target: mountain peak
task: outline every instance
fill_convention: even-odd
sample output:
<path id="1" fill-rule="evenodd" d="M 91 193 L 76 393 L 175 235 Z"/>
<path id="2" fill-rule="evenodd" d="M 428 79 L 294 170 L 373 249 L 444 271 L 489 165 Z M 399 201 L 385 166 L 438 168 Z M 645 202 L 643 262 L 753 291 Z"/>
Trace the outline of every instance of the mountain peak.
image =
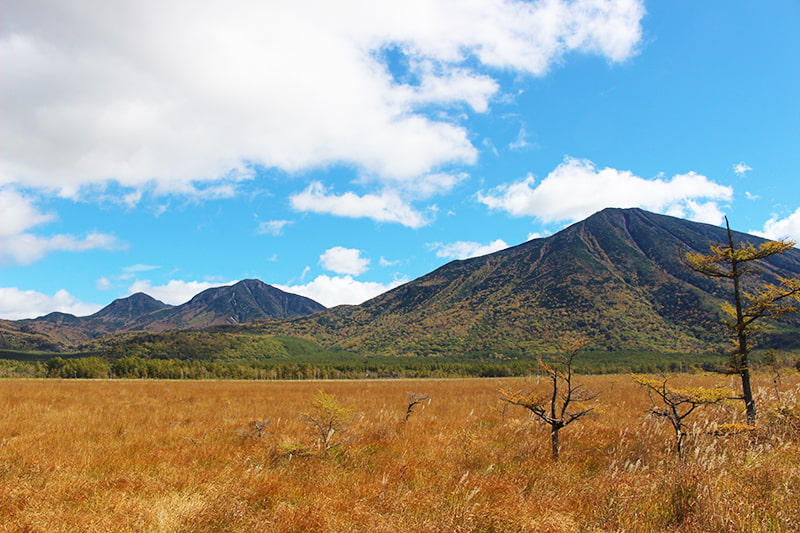
<path id="1" fill-rule="evenodd" d="M 139 292 L 127 297 L 115 300 L 110 304 L 88 318 L 103 319 L 109 318 L 118 319 L 124 317 L 128 319 L 138 317 L 152 312 L 172 307 L 144 293 Z"/>
<path id="2" fill-rule="evenodd" d="M 359 305 L 328 309 L 308 298 L 287 293 L 256 279 L 246 279 L 229 286 L 207 289 L 183 305 L 172 307 L 141 293 L 116 301 L 86 320 L 54 315 L 47 320 L 22 322 L 25 331 L 75 343 L 112 332 L 143 330 L 152 332 L 260 321 L 256 328 L 265 333 L 309 337 L 342 349 L 373 355 L 528 355 L 551 350 L 553 341 L 564 335 L 589 337 L 595 349 L 675 352 L 724 351 L 726 337 L 721 325 L 720 304 L 730 298 L 730 286 L 687 269 L 680 259 L 681 250 L 708 251 L 710 244 L 726 241 L 726 229 L 635 209 L 607 208 L 552 235 L 479 257 L 452 262 Z M 789 349 L 800 349 L 800 316 L 791 315 L 762 332 L 762 346 Z M 778 277 L 800 277 L 800 250 L 793 249 L 764 263 L 761 274 L 768 283 Z M 759 243 L 764 239 L 737 232 L 737 241 Z"/>
<path id="3" fill-rule="evenodd" d="M 185 315 L 183 321 L 190 323 L 192 327 L 204 327 L 214 325 L 249 322 L 256 320 L 275 318 L 290 318 L 308 315 L 324 310 L 324 306 L 308 298 L 282 291 L 257 279 L 246 279 L 229 286 L 211 288 L 201 292 L 181 307 L 181 313 Z"/>
<path id="4" fill-rule="evenodd" d="M 681 250 L 708 251 L 710 244 L 726 240 L 725 228 L 635 209 L 607 208 L 552 235 L 480 257 L 452 262 L 356 307 L 331 310 L 295 321 L 265 325 L 265 331 L 290 335 L 312 332 L 344 349 L 385 355 L 514 354 L 548 351 L 554 339 L 565 334 L 590 338 L 595 349 L 678 352 L 724 350 L 726 336 L 721 329 L 720 303 L 727 300 L 730 289 L 725 284 L 690 271 L 681 261 Z M 800 251 L 792 250 L 765 263 L 762 273 L 769 282 L 777 276 L 800 277 Z M 789 317 L 775 329 L 796 332 L 800 327 L 800 317 Z M 739 233 L 738 240 L 757 242 L 763 239 Z"/>

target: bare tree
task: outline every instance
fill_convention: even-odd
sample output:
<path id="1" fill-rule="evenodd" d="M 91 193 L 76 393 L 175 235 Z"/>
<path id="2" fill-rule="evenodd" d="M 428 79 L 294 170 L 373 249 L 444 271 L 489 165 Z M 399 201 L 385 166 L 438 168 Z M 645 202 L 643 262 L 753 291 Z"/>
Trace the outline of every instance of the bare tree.
<path id="1" fill-rule="evenodd" d="M 685 459 L 685 438 L 688 434 L 685 419 L 699 406 L 714 404 L 731 397 L 735 394 L 733 390 L 727 387 L 705 388 L 674 388 L 667 385 L 668 378 L 658 380 L 638 375 L 632 375 L 633 379 L 646 390 L 653 405 L 647 412 L 656 416 L 667 419 L 673 427 L 675 434 L 676 450 L 681 460 Z"/>
<path id="2" fill-rule="evenodd" d="M 256 437 L 259 438 L 263 437 L 266 433 L 266 430 L 269 424 L 271 423 L 272 419 L 264 419 L 262 420 L 257 420 L 253 421 L 254 429 L 256 433 Z"/>
<path id="3" fill-rule="evenodd" d="M 501 400 L 508 403 L 525 407 L 539 420 L 550 426 L 552 461 L 558 461 L 560 448 L 559 431 L 573 422 L 591 413 L 595 408 L 589 407 L 585 403 L 595 399 L 597 395 L 587 392 L 582 386 L 573 384 L 573 362 L 576 356 L 584 350 L 589 343 L 586 339 L 567 341 L 562 347 L 562 354 L 550 362 L 546 363 L 540 360 L 539 363 L 550 381 L 549 391 L 544 394 L 534 391 L 520 391 L 500 390 Z"/>
<path id="4" fill-rule="evenodd" d="M 430 394 L 418 393 L 408 393 L 408 404 L 406 413 L 403 422 L 408 422 L 410 417 L 414 412 L 414 407 L 419 404 L 430 398 L 431 396 Z"/>
<path id="5" fill-rule="evenodd" d="M 753 426 L 756 421 L 757 411 L 752 390 L 749 363 L 750 337 L 761 325 L 755 323 L 763 318 L 776 318 L 786 313 L 798 311 L 798 307 L 790 302 L 800 299 L 800 279 L 778 277 L 778 284 L 764 284 L 749 293 L 742 288 L 743 279 L 760 272 L 759 265 L 763 260 L 792 248 L 796 243 L 789 240 L 767 241 L 757 247 L 750 243 L 736 243 L 726 217 L 728 244 L 711 245 L 711 254 L 688 252 L 683 254 L 684 263 L 694 271 L 710 277 L 731 280 L 733 287 L 733 303 L 726 302 L 722 307 L 728 318 L 725 322 L 735 335 L 735 347 L 731 362 L 732 371 L 740 375 L 742 384 L 742 399 L 745 403 L 747 423 Z"/>

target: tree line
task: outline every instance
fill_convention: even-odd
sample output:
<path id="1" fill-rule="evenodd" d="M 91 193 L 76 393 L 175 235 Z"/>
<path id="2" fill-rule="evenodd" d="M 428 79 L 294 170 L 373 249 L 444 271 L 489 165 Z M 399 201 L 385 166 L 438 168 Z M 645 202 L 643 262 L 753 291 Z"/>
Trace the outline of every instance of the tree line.
<path id="1" fill-rule="evenodd" d="M 151 359 L 133 356 L 110 359 L 98 356 L 80 357 L 56 357 L 43 361 L 0 360 L 0 378 L 122 379 L 227 379 L 278 380 L 337 379 L 446 378 L 473 377 L 523 377 L 538 373 L 538 360 L 486 361 L 450 361 L 415 358 L 395 358 L 391 361 L 373 362 L 312 362 L 279 360 L 265 361 L 208 361 L 177 359 Z M 701 372 L 718 370 L 708 362 L 686 363 L 669 357 L 659 360 L 649 354 L 636 364 L 633 356 L 617 364 L 610 364 L 604 360 L 601 364 L 589 364 L 576 368 L 582 374 L 604 374 L 678 372 Z"/>

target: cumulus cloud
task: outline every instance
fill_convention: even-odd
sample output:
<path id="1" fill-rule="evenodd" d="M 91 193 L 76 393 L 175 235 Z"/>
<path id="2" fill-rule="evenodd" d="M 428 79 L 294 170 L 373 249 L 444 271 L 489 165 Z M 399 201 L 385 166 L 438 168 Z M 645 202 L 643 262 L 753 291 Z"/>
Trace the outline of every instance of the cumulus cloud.
<path id="1" fill-rule="evenodd" d="M 55 219 L 54 215 L 41 213 L 33 204 L 32 200 L 11 187 L 2 187 L 0 190 L 0 238 L 22 234 L 30 228 Z"/>
<path id="2" fill-rule="evenodd" d="M 800 242 L 800 208 L 785 218 L 780 218 L 776 215 L 771 218 L 766 222 L 761 230 L 751 230 L 750 233 L 769 239 L 776 240 L 786 238 Z"/>
<path id="3" fill-rule="evenodd" d="M 361 256 L 361 251 L 357 249 L 350 249 L 339 246 L 336 246 L 325 251 L 320 257 L 320 264 L 327 270 L 340 274 L 348 274 L 357 276 L 367 271 L 369 267 L 370 260 Z"/>
<path id="4" fill-rule="evenodd" d="M 116 237 L 98 232 L 92 232 L 80 237 L 67 234 L 44 236 L 35 234 L 30 231 L 36 226 L 54 220 L 54 215 L 41 213 L 34 205 L 33 200 L 10 187 L 0 187 L 0 262 L 8 262 L 20 264 L 30 264 L 52 252 L 61 251 L 83 251 L 95 249 L 115 250 L 126 247 Z"/>
<path id="5" fill-rule="evenodd" d="M 351 192 L 339 195 L 332 193 L 320 182 L 313 182 L 306 190 L 290 197 L 291 207 L 299 211 L 329 214 L 351 218 L 369 218 L 379 222 L 394 222 L 413 228 L 418 228 L 426 225 L 429 221 L 424 215 L 416 210 L 396 192 L 386 191 L 378 195 L 368 194 L 361 196 Z"/>
<path id="6" fill-rule="evenodd" d="M 328 307 L 342 304 L 357 305 L 383 293 L 408 281 L 407 279 L 399 279 L 387 284 L 357 281 L 351 275 L 335 276 L 320 275 L 305 285 L 274 285 L 282 290 L 310 298 Z"/>
<path id="7" fill-rule="evenodd" d="M 235 284 L 236 281 L 218 283 L 193 281 L 171 280 L 167 283 L 163 285 L 153 285 L 150 280 L 136 280 L 128 289 L 128 295 L 141 292 L 170 305 L 179 305 L 186 302 L 199 293 L 207 289 Z"/>
<path id="8" fill-rule="evenodd" d="M 436 250 L 436 257 L 455 259 L 465 259 L 489 254 L 509 247 L 509 245 L 500 238 L 485 245 L 477 242 L 461 241 L 446 244 L 438 243 L 430 244 L 429 247 Z"/>
<path id="9" fill-rule="evenodd" d="M 592 0 L 525 2 L 520 0 L 389 2 L 311 0 L 263 3 L 231 0 L 210 2 L 137 0 L 67 2 L 47 0 L 39 2 L 14 2 L 5 6 L 0 24 L 0 61 L 3 65 L 0 106 L 0 182 L 58 190 L 63 197 L 79 196 L 86 185 L 111 182 L 134 191 L 197 193 L 219 197 L 235 194 L 238 181 L 253 178 L 254 165 L 291 172 L 335 164 L 349 165 L 361 175 L 394 184 L 433 175 L 442 166 L 473 164 L 478 156 L 467 130 L 450 111 L 486 112 L 501 88 L 491 75 L 500 69 L 538 76 L 573 51 L 622 61 L 634 54 L 641 37 L 642 2 L 635 0 L 602 1 Z M 422 219 L 401 206 L 364 209 L 362 214 L 420 226 Z M 408 66 L 408 81 L 390 70 L 384 53 L 389 47 L 402 56 Z M 124 201 L 134 204 L 140 196 L 130 191 Z M 388 197 L 359 197 L 368 204 Z"/>
<path id="10" fill-rule="evenodd" d="M 611 168 L 597 169 L 591 161 L 568 158 L 539 183 L 532 174 L 515 183 L 501 185 L 486 193 L 479 193 L 478 199 L 491 209 L 505 211 L 514 216 L 534 216 L 547 223 L 579 220 L 607 207 L 631 208 L 636 207 L 707 223 L 720 224 L 723 215 L 717 203 L 731 201 L 733 193 L 732 188 L 715 183 L 703 175 L 691 172 L 674 176 L 670 179 L 647 179 L 639 177 L 630 172 Z"/>
<path id="11" fill-rule="evenodd" d="M 84 316 L 92 314 L 101 309 L 100 305 L 82 302 L 77 299 L 65 290 L 59 290 L 53 296 L 30 290 L 21 290 L 17 288 L 0 288 L 0 318 L 10 320 L 16 320 L 28 318 L 35 318 L 55 311 L 72 314 L 76 316 Z"/>

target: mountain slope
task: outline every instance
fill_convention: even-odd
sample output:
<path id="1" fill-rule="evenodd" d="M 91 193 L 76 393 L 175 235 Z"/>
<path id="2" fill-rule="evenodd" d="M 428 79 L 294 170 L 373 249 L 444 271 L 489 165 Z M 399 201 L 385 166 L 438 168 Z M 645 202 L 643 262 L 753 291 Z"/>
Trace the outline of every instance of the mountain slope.
<path id="1" fill-rule="evenodd" d="M 186 303 L 178 306 L 170 306 L 142 293 L 116 300 L 93 315 L 82 317 L 61 313 L 51 313 L 40 318 L 15 321 L 0 321 L 0 348 L 55 350 L 68 349 L 104 335 L 132 331 L 158 332 L 172 330 L 205 328 L 212 325 L 241 323 L 272 318 L 292 318 L 318 312 L 326 307 L 308 298 L 284 292 L 258 280 L 243 280 L 231 286 L 213 288 L 202 292 Z"/>
<path id="2" fill-rule="evenodd" d="M 152 316 L 153 320 L 143 320 L 138 329 L 153 331 L 162 331 L 168 329 L 202 328 L 215 325 L 244 323 L 271 318 L 292 318 L 311 314 L 324 310 L 324 306 L 308 298 L 285 292 L 257 280 L 243 280 L 229 287 L 207 289 L 194 297 L 188 302 L 180 306 L 158 312 Z"/>
<path id="3" fill-rule="evenodd" d="M 726 337 L 720 323 L 719 303 L 730 293 L 724 284 L 689 271 L 680 261 L 680 250 L 708 251 L 709 243 L 725 241 L 724 229 L 635 209 L 606 209 L 549 237 L 538 239 L 486 256 L 449 263 L 431 273 L 358 306 L 344 306 L 298 320 L 257 324 L 266 332 L 307 336 L 330 345 L 371 354 L 401 355 L 478 354 L 488 355 L 526 352 L 547 346 L 550 340 L 566 333 L 590 337 L 596 348 L 614 350 L 694 351 L 720 347 Z M 800 251 L 793 249 L 764 267 L 767 279 L 778 273 L 800 278 Z M 782 327 L 798 332 L 797 316 Z M 739 233 L 735 238 L 759 243 L 759 238 Z"/>
<path id="4" fill-rule="evenodd" d="M 118 300 L 96 314 L 81 318 L 55 313 L 29 321 L 0 321 L 0 348 L 31 347 L 46 350 L 73 346 L 112 332 L 137 331 L 156 332 L 217 326 L 212 333 L 277 334 L 311 339 L 328 349 L 342 349 L 367 355 L 468 355 L 498 357 L 544 351 L 559 337 L 572 334 L 590 338 L 595 349 L 673 352 L 719 351 L 727 347 L 727 333 L 721 325 L 720 303 L 729 299 L 730 286 L 690 271 L 680 260 L 681 250 L 708 251 L 710 243 L 726 241 L 724 229 L 635 209 L 606 209 L 553 235 L 481 257 L 451 263 L 358 306 L 341 306 L 328 310 L 306 298 L 288 294 L 255 280 L 246 280 L 229 287 L 208 289 L 183 305 L 172 307 L 141 294 Z M 800 350 L 800 317 L 793 315 L 767 328 L 763 344 Z M 765 281 L 779 276 L 800 277 L 800 251 L 793 249 L 762 266 Z M 736 232 L 737 241 L 764 242 L 759 238 Z"/>

